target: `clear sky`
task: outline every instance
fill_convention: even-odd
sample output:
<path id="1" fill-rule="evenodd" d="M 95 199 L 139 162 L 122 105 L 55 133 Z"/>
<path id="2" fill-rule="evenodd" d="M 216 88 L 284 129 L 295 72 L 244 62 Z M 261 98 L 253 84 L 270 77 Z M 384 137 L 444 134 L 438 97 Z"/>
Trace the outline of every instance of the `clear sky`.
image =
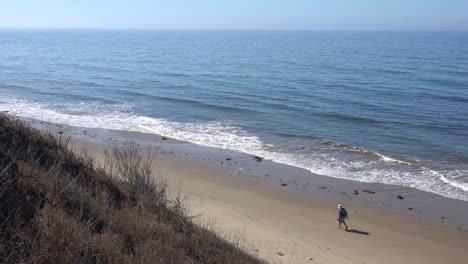
<path id="1" fill-rule="evenodd" d="M 468 30 L 468 0 L 0 0 L 0 27 L 7 28 L 133 28 L 158 29 L 281 29 L 306 30 Z"/>

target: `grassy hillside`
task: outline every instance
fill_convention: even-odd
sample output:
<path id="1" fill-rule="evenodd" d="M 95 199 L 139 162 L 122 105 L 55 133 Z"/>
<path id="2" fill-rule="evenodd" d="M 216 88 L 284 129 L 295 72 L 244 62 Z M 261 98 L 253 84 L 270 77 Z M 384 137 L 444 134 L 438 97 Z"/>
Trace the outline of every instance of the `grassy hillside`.
<path id="1" fill-rule="evenodd" d="M 164 183 L 151 180 L 149 167 L 151 160 L 140 157 L 135 148 L 129 145 L 113 152 L 113 166 L 120 177 L 113 176 L 105 169 L 96 169 L 92 159 L 78 156 L 67 148 L 67 140 L 42 133 L 4 115 L 0 115 L 0 263 L 263 263 L 257 259 L 203 227 L 197 225 L 191 221 L 179 200 L 169 200 Z"/>

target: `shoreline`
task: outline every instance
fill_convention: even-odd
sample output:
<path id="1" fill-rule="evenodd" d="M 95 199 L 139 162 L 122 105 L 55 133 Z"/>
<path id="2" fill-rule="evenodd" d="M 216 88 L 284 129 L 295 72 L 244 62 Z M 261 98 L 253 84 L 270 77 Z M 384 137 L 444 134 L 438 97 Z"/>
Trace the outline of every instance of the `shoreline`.
<path id="1" fill-rule="evenodd" d="M 109 144 L 130 140 L 144 146 L 162 142 L 161 151 L 155 164 L 157 169 L 168 181 L 171 189 L 177 189 L 188 195 L 189 209 L 202 222 L 215 218 L 216 225 L 221 233 L 244 234 L 249 250 L 270 261 L 282 263 L 308 263 L 307 258 L 312 257 L 311 263 L 392 263 L 398 261 L 416 263 L 461 262 L 457 258 L 463 251 L 464 245 L 468 245 L 468 224 L 465 220 L 468 215 L 468 202 L 452 199 L 406 187 L 352 181 L 313 174 L 305 170 L 265 160 L 258 162 L 250 155 L 223 150 L 206 148 L 170 139 L 163 140 L 161 136 L 131 132 L 69 127 L 53 124 L 40 124 L 39 129 L 55 132 L 64 131 L 64 137 L 71 136 L 76 148 L 86 148 L 91 155 L 99 157 Z M 353 232 L 341 233 L 334 222 L 337 203 L 344 204 L 350 213 L 350 228 Z M 366 256 L 364 252 L 373 252 Z M 400 194 L 404 199 L 397 199 Z"/>
<path id="2" fill-rule="evenodd" d="M 357 181 L 368 182 L 376 182 L 417 188 L 423 191 L 435 193 L 450 198 L 468 201 L 468 186 L 463 179 L 464 166 L 463 157 L 453 156 L 448 153 L 427 149 L 423 151 L 429 155 L 419 155 L 415 152 L 401 153 L 397 149 L 405 149 L 404 145 L 393 151 L 377 145 L 373 147 L 355 142 L 336 140 L 331 137 L 314 137 L 277 133 L 279 137 L 247 130 L 239 126 L 214 122 L 212 127 L 211 122 L 179 122 L 168 119 L 135 114 L 116 113 L 109 116 L 96 113 L 98 116 L 67 114 L 52 109 L 37 107 L 29 102 L 13 96 L 11 101 L 18 105 L 11 105 L 7 96 L 6 106 L 2 109 L 10 110 L 9 114 L 15 114 L 21 116 L 25 119 L 32 118 L 76 126 L 92 127 L 92 129 L 110 129 L 162 135 L 171 137 L 197 145 L 208 147 L 220 148 L 262 157 L 284 164 L 306 169 L 314 173 Z M 451 163 L 461 157 L 460 163 Z M 45 116 L 40 112 L 48 112 Z M 23 112 L 23 108 L 28 110 Z"/>

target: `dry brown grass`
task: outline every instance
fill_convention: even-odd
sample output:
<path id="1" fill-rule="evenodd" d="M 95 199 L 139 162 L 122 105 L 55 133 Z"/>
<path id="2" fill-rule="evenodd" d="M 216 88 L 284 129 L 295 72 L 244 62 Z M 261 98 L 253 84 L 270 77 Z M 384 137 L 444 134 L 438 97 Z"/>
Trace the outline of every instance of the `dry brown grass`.
<path id="1" fill-rule="evenodd" d="M 263 263 L 261 261 L 243 251 L 241 248 L 219 237 L 215 233 L 192 222 L 180 199 L 169 200 L 164 181 L 154 181 L 151 170 L 152 154 L 141 156 L 137 147 L 129 143 L 114 149 L 109 155 L 109 160 L 102 169 L 96 169 L 92 159 L 78 156 L 67 148 L 68 140 L 62 138 L 58 140 L 50 134 L 44 134 L 4 115 L 0 115 L 0 263 Z"/>

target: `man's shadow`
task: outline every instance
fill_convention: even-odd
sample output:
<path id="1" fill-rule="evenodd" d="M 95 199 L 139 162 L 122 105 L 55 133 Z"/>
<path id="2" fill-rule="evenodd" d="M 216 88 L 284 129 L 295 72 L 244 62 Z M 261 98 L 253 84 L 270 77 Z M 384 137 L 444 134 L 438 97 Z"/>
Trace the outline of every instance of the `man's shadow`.
<path id="1" fill-rule="evenodd" d="M 370 233 L 369 232 L 353 229 L 348 229 L 347 232 L 352 233 L 363 235 L 370 235 Z"/>

